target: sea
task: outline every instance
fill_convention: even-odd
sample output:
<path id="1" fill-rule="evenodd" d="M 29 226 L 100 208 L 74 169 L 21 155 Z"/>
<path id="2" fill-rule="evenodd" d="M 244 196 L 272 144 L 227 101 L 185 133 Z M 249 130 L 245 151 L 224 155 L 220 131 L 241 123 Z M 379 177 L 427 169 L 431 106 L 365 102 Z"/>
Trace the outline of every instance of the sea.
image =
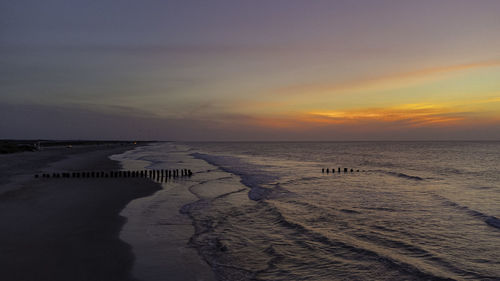
<path id="1" fill-rule="evenodd" d="M 218 280 L 500 280 L 500 142 L 442 142 L 160 142 L 141 147 L 113 157 L 128 169 L 192 169 L 193 176 L 173 179 L 160 179 L 163 189 L 149 198 L 142 198 L 123 212 L 130 218 L 123 231 L 147 228 L 146 233 L 164 241 L 171 241 L 172 235 L 184 229 L 188 236 L 178 240 L 193 250 L 213 272 Z M 162 272 L 161 243 L 141 249 L 141 237 L 129 235 L 129 242 L 141 263 L 135 266 L 142 280 L 161 280 Z"/>

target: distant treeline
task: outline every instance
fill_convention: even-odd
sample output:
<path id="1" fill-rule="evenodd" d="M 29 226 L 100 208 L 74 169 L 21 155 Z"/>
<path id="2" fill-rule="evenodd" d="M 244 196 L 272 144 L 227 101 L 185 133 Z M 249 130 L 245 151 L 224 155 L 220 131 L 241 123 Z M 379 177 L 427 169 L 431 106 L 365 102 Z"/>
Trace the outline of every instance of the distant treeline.
<path id="1" fill-rule="evenodd" d="M 69 147 L 81 145 L 114 145 L 119 144 L 123 145 L 130 144 L 135 144 L 148 143 L 145 141 L 136 142 L 134 141 L 104 141 L 82 140 L 66 140 L 68 141 L 60 140 L 0 140 L 0 154 L 12 153 L 28 151 L 35 151 L 39 150 L 44 147 L 64 146 Z"/>

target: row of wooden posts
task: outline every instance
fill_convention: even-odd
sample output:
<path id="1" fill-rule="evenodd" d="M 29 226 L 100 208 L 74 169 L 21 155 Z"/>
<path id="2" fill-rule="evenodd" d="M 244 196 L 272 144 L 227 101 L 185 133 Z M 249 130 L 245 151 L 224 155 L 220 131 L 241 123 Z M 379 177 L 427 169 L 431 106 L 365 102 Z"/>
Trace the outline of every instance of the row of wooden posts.
<path id="1" fill-rule="evenodd" d="M 335 169 L 333 167 L 331 170 L 328 168 L 322 168 L 322 173 L 327 173 L 327 174 L 331 172 L 331 173 L 335 173 Z M 346 173 L 348 173 L 350 170 L 351 174 L 353 172 L 360 172 L 360 170 L 359 169 L 355 170 L 351 168 L 352 169 L 347 168 L 343 168 L 343 172 Z M 338 167 L 337 172 L 340 173 L 341 173 L 342 169 L 341 167 Z M 364 170 L 361 171 L 364 172 Z"/>
<path id="2" fill-rule="evenodd" d="M 166 178 L 189 177 L 193 175 L 193 172 L 189 169 L 173 169 L 169 170 L 165 169 L 159 170 L 138 170 L 130 171 L 132 170 L 109 171 L 94 171 L 72 172 L 50 173 L 36 174 L 34 178 L 101 178 L 151 178 L 155 179 Z"/>

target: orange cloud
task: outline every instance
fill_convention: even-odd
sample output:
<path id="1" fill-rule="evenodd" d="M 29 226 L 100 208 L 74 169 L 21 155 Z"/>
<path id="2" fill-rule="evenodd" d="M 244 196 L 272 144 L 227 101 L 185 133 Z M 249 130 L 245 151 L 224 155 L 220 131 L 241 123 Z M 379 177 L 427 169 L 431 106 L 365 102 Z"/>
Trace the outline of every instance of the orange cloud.
<path id="1" fill-rule="evenodd" d="M 247 120 L 248 123 L 256 126 L 276 128 L 282 128 L 305 129 L 317 126 L 333 125 L 338 124 L 364 125 L 372 123 L 397 123 L 404 127 L 434 127 L 456 125 L 465 120 L 473 113 L 445 107 L 433 104 L 407 104 L 386 108 L 369 108 L 345 110 L 319 111 L 314 111 L 306 113 L 302 113 L 283 115 L 279 117 L 273 116 L 264 116 L 252 118 Z"/>
<path id="2" fill-rule="evenodd" d="M 465 119 L 464 114 L 459 112 L 453 112 L 452 110 L 431 104 L 407 104 L 395 107 L 385 108 L 381 108 L 361 109 L 345 111 L 330 111 L 310 112 L 308 120 L 312 122 L 329 123 L 333 124 L 340 123 L 358 123 L 371 121 L 386 122 L 402 122 L 406 124 L 410 127 L 431 126 L 442 126 L 457 122 Z"/>
<path id="3" fill-rule="evenodd" d="M 411 103 L 385 107 L 340 108 L 336 110 L 310 110 L 294 109 L 281 103 L 269 103 L 263 102 L 251 104 L 246 103 L 233 105 L 232 109 L 238 109 L 239 113 L 234 113 L 230 116 L 223 116 L 218 119 L 223 123 L 257 127 L 281 129 L 297 131 L 307 130 L 316 127 L 322 127 L 332 125 L 348 125 L 353 127 L 366 128 L 374 124 L 392 126 L 403 128 L 432 127 L 436 128 L 443 127 L 471 126 L 489 123 L 497 123 L 500 118 L 500 111 L 495 110 L 500 104 L 500 96 L 496 93 L 490 93 L 493 95 L 459 100 L 453 100 L 429 103 Z M 275 111 L 267 111 L 268 107 L 277 107 Z M 260 110 L 255 110 L 252 106 L 257 106 Z M 240 110 L 244 108 L 248 111 Z"/>
<path id="4" fill-rule="evenodd" d="M 308 96 L 313 95 L 323 95 L 344 92 L 349 92 L 365 90 L 376 90 L 396 88 L 409 86 L 432 80 L 443 78 L 443 76 L 452 74 L 460 71 L 490 67 L 496 67 L 500 66 L 500 60 L 492 60 L 465 64 L 461 64 L 429 68 L 406 72 L 389 74 L 377 77 L 361 79 L 332 84 L 327 83 L 323 84 L 295 85 L 279 89 L 272 93 L 288 95 L 305 94 Z"/>

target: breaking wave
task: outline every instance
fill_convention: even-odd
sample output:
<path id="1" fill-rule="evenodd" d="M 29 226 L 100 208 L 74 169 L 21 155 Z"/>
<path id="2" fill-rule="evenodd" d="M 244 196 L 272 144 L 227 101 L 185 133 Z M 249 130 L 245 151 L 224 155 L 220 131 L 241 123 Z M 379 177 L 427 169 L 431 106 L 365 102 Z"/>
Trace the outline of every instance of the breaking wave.
<path id="1" fill-rule="evenodd" d="M 273 196 L 276 188 L 264 187 L 264 185 L 269 185 L 276 181 L 280 177 L 271 175 L 261 169 L 261 166 L 245 162 L 236 157 L 228 156 L 211 155 L 199 153 L 192 153 L 191 155 L 196 158 L 204 160 L 210 164 L 218 167 L 223 171 L 240 176 L 242 184 L 250 188 L 248 195 L 250 199 L 257 201 L 268 198 Z"/>

